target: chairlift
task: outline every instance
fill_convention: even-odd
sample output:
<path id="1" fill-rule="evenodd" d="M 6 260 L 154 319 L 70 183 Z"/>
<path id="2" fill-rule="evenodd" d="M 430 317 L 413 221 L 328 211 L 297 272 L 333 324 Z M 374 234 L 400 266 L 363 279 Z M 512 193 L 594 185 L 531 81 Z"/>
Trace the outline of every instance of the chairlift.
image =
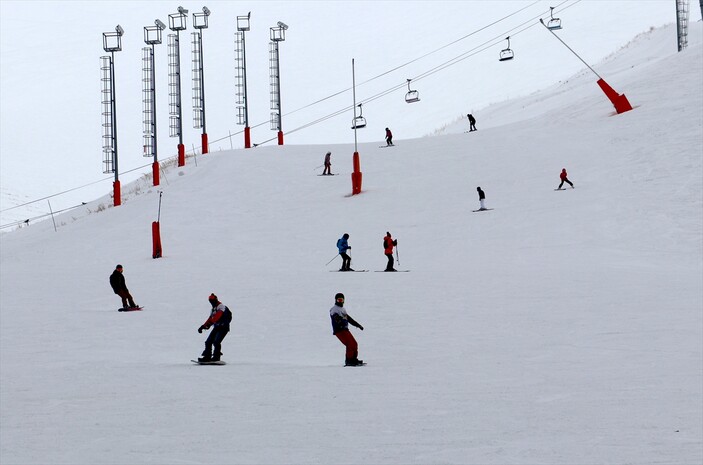
<path id="1" fill-rule="evenodd" d="M 363 111 L 362 109 L 362 105 L 361 103 L 356 106 L 358 106 L 360 111 L 359 116 L 356 116 L 353 120 L 351 129 L 360 129 L 365 127 L 366 125 L 366 121 L 364 117 L 362 115 Z"/>
<path id="2" fill-rule="evenodd" d="M 414 103 L 419 101 L 420 100 L 419 96 L 419 92 L 416 90 L 411 90 L 410 87 L 410 83 L 411 79 L 407 79 L 408 88 L 408 92 L 405 97 L 406 104 L 407 103 Z"/>
<path id="3" fill-rule="evenodd" d="M 561 20 L 559 18 L 555 18 L 553 17 L 553 13 L 554 7 L 550 7 L 550 14 L 551 18 L 546 25 L 547 28 L 551 30 L 558 30 L 562 28 L 561 24 Z"/>
<path id="4" fill-rule="evenodd" d="M 499 61 L 505 61 L 510 60 L 514 58 L 514 54 L 512 50 L 510 48 L 510 38 L 509 36 L 505 38 L 508 42 L 507 48 L 500 51 Z"/>

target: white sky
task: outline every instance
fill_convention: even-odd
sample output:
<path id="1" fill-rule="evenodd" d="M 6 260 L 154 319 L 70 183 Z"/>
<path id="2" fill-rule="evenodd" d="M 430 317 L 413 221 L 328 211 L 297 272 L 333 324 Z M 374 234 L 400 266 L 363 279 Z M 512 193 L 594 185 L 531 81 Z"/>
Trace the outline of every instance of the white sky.
<path id="1" fill-rule="evenodd" d="M 368 127 L 359 133 L 359 142 L 382 140 L 384 127 L 392 127 L 396 141 L 424 136 L 472 111 L 481 127 L 480 109 L 488 104 L 532 92 L 572 75 L 584 66 L 533 19 L 555 5 L 565 28 L 558 34 L 592 66 L 642 31 L 675 21 L 674 1 L 568 1 L 562 3 L 545 1 L 391 2 L 205 2 L 212 14 L 203 38 L 207 128 L 212 150 L 243 147 L 242 127 L 236 124 L 234 53 L 233 39 L 237 16 L 251 12 L 251 31 L 246 34 L 250 119 L 255 144 L 276 137 L 269 124 L 269 29 L 281 20 L 290 26 L 280 50 L 283 123 L 286 144 L 352 143 L 351 112 L 297 132 L 300 127 L 352 104 L 351 91 L 289 115 L 285 114 L 351 87 L 351 58 L 356 61 L 357 102 L 425 73 L 450 60 L 468 52 L 468 59 L 412 83 L 422 100 L 410 106 L 403 101 L 404 88 L 363 105 Z M 100 62 L 103 32 L 111 32 L 118 23 L 124 28 L 123 51 L 116 54 L 116 87 L 121 181 L 129 181 L 148 169 L 125 173 L 153 161 L 142 156 L 141 58 L 144 26 L 151 26 L 157 17 L 168 24 L 168 14 L 175 13 L 179 5 L 190 10 L 189 29 L 181 35 L 184 143 L 189 151 L 200 143 L 199 130 L 192 129 L 190 51 L 191 15 L 204 4 L 169 2 L 25 2 L 0 0 L 0 166 L 1 208 L 105 180 L 51 200 L 57 210 L 110 192 L 112 175 L 102 174 Z M 177 139 L 168 137 L 167 46 L 165 41 L 156 48 L 158 134 L 159 160 L 175 155 Z M 516 57 L 512 62 L 500 63 L 496 60 L 508 34 Z M 476 31 L 527 6 L 526 10 L 480 32 Z M 700 10 L 696 1 L 691 6 L 691 22 L 700 20 Z M 383 77 L 365 85 L 358 84 L 387 72 Z M 6 211 L 1 222 L 5 224 L 11 212 Z"/>

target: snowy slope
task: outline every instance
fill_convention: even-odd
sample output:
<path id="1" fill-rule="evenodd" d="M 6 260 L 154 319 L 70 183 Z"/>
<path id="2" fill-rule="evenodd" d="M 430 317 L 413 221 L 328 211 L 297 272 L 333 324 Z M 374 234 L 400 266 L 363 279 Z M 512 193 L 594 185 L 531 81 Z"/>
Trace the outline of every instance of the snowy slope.
<path id="1" fill-rule="evenodd" d="M 701 23 L 692 25 L 689 50 L 678 54 L 659 44 L 670 43 L 671 26 L 642 36 L 596 68 L 615 89 L 626 94 L 636 110 L 617 116 L 589 72 L 529 97 L 489 107 L 477 115 L 479 131 L 467 135 L 459 122 L 442 136 L 396 141 L 396 148 L 360 144 L 364 194 L 349 197 L 352 146 L 287 146 L 212 153 L 167 172 L 162 182 L 161 227 L 165 258 L 151 260 L 151 222 L 156 219 L 160 195 L 145 181 L 122 189 L 129 193 L 122 207 L 102 209 L 111 203 L 106 197 L 57 219 L 58 233 L 49 221 L 2 236 L 0 279 L 0 462 L 4 464 L 204 464 L 208 463 L 559 464 L 691 464 L 703 462 L 702 422 L 703 302 L 703 121 Z M 205 336 L 195 332 L 208 315 L 207 296 L 214 291 L 234 312 L 232 331 L 222 346 L 227 367 L 199 367 L 187 361 L 200 353 Z M 331 334 L 328 312 L 336 292 L 346 293 L 348 310 L 366 329 L 354 332 L 367 368 L 343 368 L 343 347 Z M 380 270 L 386 265 L 380 241 L 387 230 L 398 238 L 400 265 L 410 273 L 331 273 L 337 237 L 349 232 L 354 268 Z M 117 313 L 119 299 L 111 293 L 106 280 L 117 262 L 124 265 L 127 284 L 145 312 Z M 331 149 L 334 177 L 314 176 L 327 150 Z M 476 186 L 482 186 L 493 211 L 477 213 Z M 555 193 L 564 166 L 577 188 Z"/>

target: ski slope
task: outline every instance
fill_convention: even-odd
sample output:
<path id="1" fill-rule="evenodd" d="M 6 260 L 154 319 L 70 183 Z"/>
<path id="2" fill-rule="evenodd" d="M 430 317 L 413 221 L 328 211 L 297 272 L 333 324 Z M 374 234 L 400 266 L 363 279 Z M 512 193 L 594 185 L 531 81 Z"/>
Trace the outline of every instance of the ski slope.
<path id="1" fill-rule="evenodd" d="M 646 33 L 596 67 L 605 80 L 629 98 L 635 110 L 618 116 L 588 71 L 537 93 L 476 111 L 478 132 L 468 134 L 466 120 L 450 124 L 440 136 L 395 141 L 396 147 L 379 149 L 378 143 L 360 144 L 363 194 L 350 197 L 353 145 L 264 146 L 249 150 L 214 152 L 167 171 L 158 190 L 145 179 L 123 187 L 123 205 L 114 209 L 108 196 L 56 218 L 57 232 L 49 220 L 2 236 L 0 276 L 0 463 L 5 464 L 580 464 L 697 464 L 703 461 L 703 170 L 702 23 L 691 24 L 688 49 L 682 54 L 672 50 L 673 25 Z M 196 366 L 189 361 L 200 354 L 206 335 L 196 333 L 209 314 L 208 295 L 213 291 L 233 312 L 232 330 L 223 343 L 225 366 Z M 332 336 L 328 312 L 336 292 L 345 293 L 347 310 L 366 330 L 354 330 L 366 368 L 343 368 L 344 347 Z M 353 268 L 382 270 L 386 264 L 381 241 L 387 230 L 398 240 L 399 267 L 410 273 L 333 273 L 336 239 L 349 232 Z M 121 314 L 107 277 L 120 262 L 131 292 L 144 311 Z M 151 259 L 151 223 L 158 217 L 159 191 L 163 192 L 160 219 L 164 258 Z M 335 176 L 317 177 L 315 169 L 330 149 Z M 554 192 L 564 167 L 576 189 Z M 472 213 L 478 206 L 477 185 L 486 192 L 488 212 Z"/>

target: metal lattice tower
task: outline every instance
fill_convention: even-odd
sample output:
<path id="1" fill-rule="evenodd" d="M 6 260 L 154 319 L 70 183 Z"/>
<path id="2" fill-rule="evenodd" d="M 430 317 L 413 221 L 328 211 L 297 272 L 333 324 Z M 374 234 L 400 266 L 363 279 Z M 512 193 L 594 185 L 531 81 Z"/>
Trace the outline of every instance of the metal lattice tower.
<path id="1" fill-rule="evenodd" d="M 192 97 L 193 119 L 193 127 L 197 129 L 203 128 L 204 124 L 204 104 L 203 81 L 202 46 L 200 30 L 192 33 Z"/>
<path id="2" fill-rule="evenodd" d="M 689 11 L 689 0 L 676 0 L 677 33 L 678 51 L 680 52 L 686 48 L 688 44 L 688 40 L 687 37 L 688 33 Z"/>
<path id="3" fill-rule="evenodd" d="M 112 56 L 104 56 L 100 58 L 101 62 L 101 89 L 102 123 L 103 173 L 107 174 L 116 172 L 117 166 L 116 152 L 117 148 L 114 108 L 115 103 L 113 82 L 114 70 Z"/>
<path id="4" fill-rule="evenodd" d="M 280 90 L 279 67 L 279 58 L 278 41 L 272 41 L 269 45 L 269 57 L 270 79 L 270 107 L 271 111 L 270 128 L 272 130 L 281 130 L 280 105 Z"/>
<path id="5" fill-rule="evenodd" d="M 154 107 L 155 103 L 154 61 L 154 51 L 152 47 L 143 47 L 142 79 L 143 85 L 142 91 L 143 113 L 143 146 L 144 148 L 143 157 L 154 157 L 156 146 L 156 130 L 155 125 L 156 119 Z"/>
<path id="6" fill-rule="evenodd" d="M 235 34 L 235 69 L 236 73 L 235 78 L 235 92 L 237 108 L 237 125 L 246 125 L 248 124 L 246 112 L 246 81 L 245 58 L 245 37 L 243 31 L 237 31 Z"/>
<path id="7" fill-rule="evenodd" d="M 181 106 L 180 83 L 180 67 L 179 44 L 179 36 L 176 34 L 168 34 L 168 85 L 169 107 L 169 137 L 181 137 Z"/>

